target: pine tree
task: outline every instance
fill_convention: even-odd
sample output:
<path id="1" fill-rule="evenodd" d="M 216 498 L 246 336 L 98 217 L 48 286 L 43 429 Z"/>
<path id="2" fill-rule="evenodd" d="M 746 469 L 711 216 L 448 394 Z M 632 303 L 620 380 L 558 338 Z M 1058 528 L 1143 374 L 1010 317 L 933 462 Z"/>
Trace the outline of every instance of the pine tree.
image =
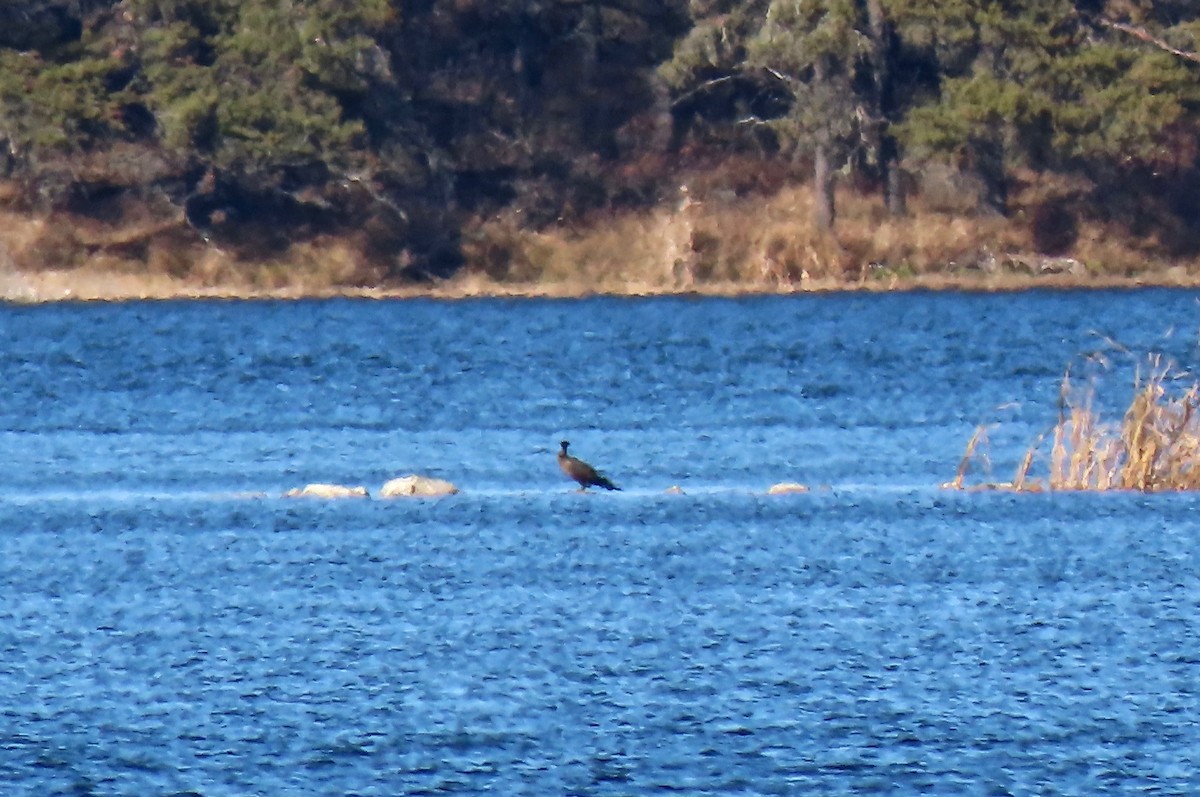
<path id="1" fill-rule="evenodd" d="M 33 197 L 51 198 L 64 192 L 79 169 L 69 161 L 123 133 L 121 77 L 124 67 L 121 51 L 113 51 L 85 25 L 82 17 L 69 15 L 66 4 L 43 2 L 15 2 L 0 10 L 0 127 L 0 149 L 6 157 L 6 174 L 24 176 Z M 85 3 L 75 9 L 80 13 L 94 5 Z"/>
<path id="2" fill-rule="evenodd" d="M 890 128 L 896 111 L 891 62 L 894 56 L 894 41 L 886 5 L 880 0 L 750 0 L 739 3 L 693 4 L 693 12 L 699 15 L 690 34 L 677 45 L 673 59 L 664 66 L 663 73 L 680 97 L 688 100 L 734 84 L 745 93 L 782 97 L 768 117 L 754 115 L 737 121 L 765 123 L 791 157 L 811 161 L 817 201 L 814 221 L 819 228 L 829 230 L 835 223 L 834 181 L 838 172 L 853 161 L 871 164 L 885 184 L 890 210 L 904 212 L 897 165 L 899 154 Z"/>
<path id="3" fill-rule="evenodd" d="M 996 205 L 1004 207 L 1008 174 L 1017 166 L 1064 170 L 1085 166 L 1091 172 L 1106 165 L 1159 159 L 1169 131 L 1183 127 L 1195 131 L 1200 99 L 1199 65 L 1120 33 L 1114 9 L 1142 7 L 1136 17 L 1154 25 L 1153 3 L 1101 3 L 1064 0 L 1030 0 L 1002 3 L 985 0 L 897 0 L 892 7 L 897 26 L 915 47 L 925 48 L 939 68 L 939 91 L 909 112 L 899 132 L 909 149 L 921 156 L 963 158 L 987 178 Z M 1162 32 L 1186 45 L 1194 43 L 1200 9 L 1176 3 L 1171 14 L 1156 17 L 1171 22 Z"/>
<path id="4" fill-rule="evenodd" d="M 141 72 L 138 87 L 158 123 L 163 145 L 183 156 L 198 156 L 210 167 L 233 177 L 279 186 L 296 170 L 315 170 L 335 178 L 362 165 L 364 125 L 346 110 L 348 102 L 367 93 L 374 79 L 387 79 L 386 61 L 372 37 L 393 21 L 393 11 L 385 0 L 345 4 L 331 0 L 283 3 L 262 0 L 202 2 L 195 0 L 129 0 L 140 35 Z"/>

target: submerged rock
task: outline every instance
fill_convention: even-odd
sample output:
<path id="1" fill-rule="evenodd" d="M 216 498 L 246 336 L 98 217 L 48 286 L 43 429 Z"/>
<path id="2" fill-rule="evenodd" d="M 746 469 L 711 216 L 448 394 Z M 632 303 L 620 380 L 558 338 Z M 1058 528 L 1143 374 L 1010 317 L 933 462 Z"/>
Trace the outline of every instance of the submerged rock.
<path id="1" fill-rule="evenodd" d="M 792 482 L 782 482 L 772 485 L 767 491 L 769 495 L 776 495 L 802 493 L 808 492 L 809 488 L 803 484 Z"/>
<path id="2" fill-rule="evenodd" d="M 452 483 L 445 480 L 413 474 L 392 479 L 385 483 L 378 494 L 383 498 L 408 497 L 431 497 L 457 494 L 460 490 Z"/>
<path id="3" fill-rule="evenodd" d="M 323 483 L 311 483 L 302 488 L 294 488 L 286 492 L 283 496 L 289 498 L 308 497 L 332 499 L 349 498 L 364 498 L 369 496 L 365 487 Z"/>

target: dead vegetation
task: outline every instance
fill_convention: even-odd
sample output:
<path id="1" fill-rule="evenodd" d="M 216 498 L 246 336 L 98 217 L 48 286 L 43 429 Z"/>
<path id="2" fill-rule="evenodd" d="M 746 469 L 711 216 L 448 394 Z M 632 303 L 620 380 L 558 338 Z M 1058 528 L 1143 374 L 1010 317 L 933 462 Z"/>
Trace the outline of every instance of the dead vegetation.
<path id="1" fill-rule="evenodd" d="M 885 290 L 915 287 L 1002 290 L 1037 284 L 1071 287 L 1138 283 L 1191 284 L 1200 277 L 1200 248 L 1165 245 L 1160 236 L 1127 226 L 1123 218 L 1096 205 L 1094 187 L 1059 176 L 1023 174 L 1007 216 L 985 208 L 951 177 L 926 179 L 910 196 L 907 215 L 889 216 L 877 190 L 844 182 L 837 187 L 837 225 L 832 233 L 821 233 L 813 223 L 814 192 L 801 175 L 772 175 L 773 164 L 746 159 L 682 172 L 653 208 L 610 209 L 533 231 L 517 213 L 481 220 L 464 236 L 467 271 L 474 279 L 513 289 L 522 286 L 578 293 L 641 293 L 749 291 Z"/>
<path id="2" fill-rule="evenodd" d="M 1105 419 L 1097 408 L 1095 384 L 1074 385 L 1069 371 L 1063 378 L 1060 394 L 1058 419 L 1053 428 L 1030 443 L 1010 482 L 993 482 L 967 486 L 965 477 L 973 470 L 985 472 L 991 468 L 987 460 L 987 427 L 979 426 L 968 442 L 954 480 L 943 486 L 954 489 L 1003 489 L 1017 491 L 1094 491 L 1125 490 L 1146 492 L 1200 490 L 1200 418 L 1196 415 L 1200 398 L 1200 383 L 1187 383 L 1177 371 L 1155 356 L 1145 368 L 1138 370 L 1127 407 L 1119 420 Z"/>
<path id="3" fill-rule="evenodd" d="M 364 245 L 366 231 L 315 235 L 254 256 L 202 235 L 168 208 L 129 208 L 110 214 L 32 214 L 0 195 L 0 263 L 5 297 L 32 300 L 197 296 L 432 295 L 436 296 L 517 295 L 789 293 L 799 291 L 929 289 L 1015 290 L 1035 284 L 1057 287 L 1200 284 L 1200 246 L 1166 246 L 1158 234 L 1124 228 L 1116 216 L 1086 211 L 1086 188 L 1058 178 L 1029 176 L 1007 216 L 984 210 L 974 201 L 952 202 L 970 193 L 947 177 L 941 188 L 929 175 L 911 194 L 906 216 L 889 216 L 877 191 L 845 182 L 837 188 L 838 219 L 834 233 L 822 233 L 813 225 L 813 193 L 800 174 L 783 171 L 770 160 L 748 159 L 653 172 L 659 201 L 569 215 L 550 225 L 533 225 L 516 209 L 472 221 L 462 230 L 461 251 L 465 265 L 451 278 L 408 283 L 397 280 L 404 263 L 383 267 L 381 257 L 403 258 L 400 243 L 381 254 Z"/>

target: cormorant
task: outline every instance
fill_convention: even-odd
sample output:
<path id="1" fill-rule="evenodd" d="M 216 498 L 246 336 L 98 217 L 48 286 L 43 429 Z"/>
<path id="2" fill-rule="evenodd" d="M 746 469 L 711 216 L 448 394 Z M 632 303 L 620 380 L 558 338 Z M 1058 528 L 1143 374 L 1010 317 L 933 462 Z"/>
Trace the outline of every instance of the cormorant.
<path id="1" fill-rule="evenodd" d="M 598 486 L 610 490 L 621 490 L 606 477 L 589 464 L 575 457 L 568 454 L 569 441 L 564 440 L 560 442 L 561 448 L 557 455 L 559 466 L 566 475 L 580 484 L 581 490 L 585 490 L 590 486 Z"/>

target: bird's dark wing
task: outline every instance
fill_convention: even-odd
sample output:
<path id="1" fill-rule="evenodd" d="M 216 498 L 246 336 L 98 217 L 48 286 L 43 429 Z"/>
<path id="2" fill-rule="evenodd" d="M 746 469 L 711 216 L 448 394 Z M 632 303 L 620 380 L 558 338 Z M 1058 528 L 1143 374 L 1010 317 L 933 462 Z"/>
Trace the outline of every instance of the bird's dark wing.
<path id="1" fill-rule="evenodd" d="M 609 479 L 604 474 L 597 472 L 593 468 L 593 480 L 591 483 L 595 485 L 611 491 L 619 491 L 622 489 L 617 486 Z"/>

